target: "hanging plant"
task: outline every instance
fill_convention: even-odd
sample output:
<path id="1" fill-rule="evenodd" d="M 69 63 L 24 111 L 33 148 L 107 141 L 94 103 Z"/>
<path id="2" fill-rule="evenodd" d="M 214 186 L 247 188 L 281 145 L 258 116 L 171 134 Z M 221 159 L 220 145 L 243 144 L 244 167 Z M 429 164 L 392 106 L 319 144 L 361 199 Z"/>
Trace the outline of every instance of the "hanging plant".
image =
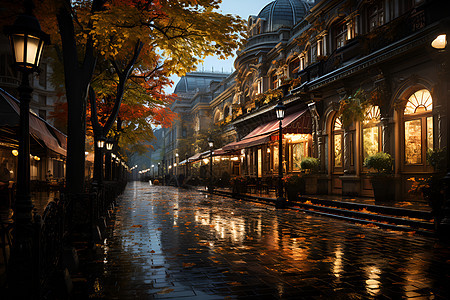
<path id="1" fill-rule="evenodd" d="M 338 113 L 341 117 L 344 128 L 348 127 L 354 122 L 363 120 L 367 106 L 368 106 L 370 101 L 367 101 L 367 97 L 366 93 L 362 90 L 358 89 L 355 94 L 348 97 L 339 101 L 339 111 Z"/>
<path id="2" fill-rule="evenodd" d="M 281 90 L 277 89 L 270 89 L 264 93 L 265 97 L 264 105 L 265 104 L 272 102 L 272 101 L 281 99 L 283 96 L 283 94 Z"/>
<path id="3" fill-rule="evenodd" d="M 290 82 L 290 84 L 289 91 L 301 85 L 301 77 L 297 77 L 299 78 L 292 79 Z"/>

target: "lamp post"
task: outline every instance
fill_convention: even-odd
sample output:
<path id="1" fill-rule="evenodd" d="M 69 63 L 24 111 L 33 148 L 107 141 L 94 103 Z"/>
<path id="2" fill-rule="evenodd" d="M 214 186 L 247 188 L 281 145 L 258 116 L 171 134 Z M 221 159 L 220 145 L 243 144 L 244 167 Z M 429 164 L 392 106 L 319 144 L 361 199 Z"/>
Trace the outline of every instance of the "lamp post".
<path id="1" fill-rule="evenodd" d="M 213 190 L 213 176 L 212 169 L 213 159 L 212 155 L 214 143 L 211 137 L 208 140 L 208 145 L 210 149 L 210 174 L 208 190 L 211 193 Z"/>
<path id="2" fill-rule="evenodd" d="M 188 174 L 188 154 L 186 151 L 185 158 L 185 176 L 187 180 Z"/>
<path id="3" fill-rule="evenodd" d="M 29 298 L 33 292 L 33 283 L 38 282 L 37 278 L 32 278 L 36 275 L 37 267 L 33 260 L 36 250 L 33 252 L 32 206 L 30 191 L 30 149 L 29 126 L 29 105 L 31 98 L 32 89 L 29 84 L 29 75 L 38 70 L 38 66 L 43 50 L 44 43 L 50 43 L 49 35 L 43 32 L 37 19 L 31 14 L 32 4 L 27 1 L 26 6 L 27 13 L 19 16 L 13 25 L 5 28 L 5 33 L 9 36 L 11 44 L 15 67 L 20 71 L 22 75 L 21 84 L 18 89 L 20 97 L 19 143 L 17 177 L 17 189 L 14 210 L 14 217 L 15 227 L 10 259 L 9 263 L 10 276 L 8 276 L 12 290 L 18 298 Z"/>
<path id="4" fill-rule="evenodd" d="M 151 167 L 152 167 L 152 179 L 154 180 L 155 175 L 154 168 L 155 167 L 153 163 Z"/>
<path id="5" fill-rule="evenodd" d="M 445 197 L 441 212 L 438 212 L 442 217 L 438 225 L 438 232 L 441 238 L 450 239 L 450 169 L 450 103 L 445 100 L 446 108 L 447 127 L 446 131 L 447 135 L 446 140 L 447 162 L 446 169 L 446 174 L 443 179 L 445 187 Z M 443 99 L 447 99 L 448 95 L 448 90 L 450 83 L 447 78 L 450 76 L 450 69 L 449 65 L 450 61 L 449 53 L 447 47 L 447 34 L 440 34 L 432 41 L 431 46 L 438 51 L 444 56 L 444 60 L 441 64 L 441 68 L 442 76 L 438 76 L 442 79 L 443 89 Z"/>
<path id="6" fill-rule="evenodd" d="M 161 164 L 162 163 L 158 162 L 158 167 L 157 171 L 158 175 L 158 179 L 160 176 L 160 170 Z"/>
<path id="7" fill-rule="evenodd" d="M 282 178 L 283 174 L 282 157 L 282 121 L 284 118 L 286 108 L 283 104 L 281 100 L 275 107 L 276 116 L 279 121 L 279 133 L 278 166 L 278 192 L 276 204 L 276 208 L 284 208 L 285 206 L 285 200 L 283 196 L 283 183 Z"/>
<path id="8" fill-rule="evenodd" d="M 96 136 L 98 137 L 94 136 L 95 142 L 94 164 L 94 172 L 93 179 L 94 183 L 98 186 L 103 182 L 103 149 L 105 145 L 105 139 L 102 135 L 98 135 Z"/>
<path id="9" fill-rule="evenodd" d="M 111 153 L 114 147 L 114 141 L 112 138 L 108 138 L 105 143 L 106 150 L 107 150 L 105 154 L 105 179 L 107 180 L 111 180 L 112 178 L 111 173 L 112 175 L 111 168 Z"/>
<path id="10" fill-rule="evenodd" d="M 175 176 L 179 175 L 177 174 L 178 172 L 177 173 L 178 169 L 179 155 L 177 152 L 175 155 L 175 162 L 174 167 L 175 165 L 175 171 L 174 169 L 175 173 Z"/>

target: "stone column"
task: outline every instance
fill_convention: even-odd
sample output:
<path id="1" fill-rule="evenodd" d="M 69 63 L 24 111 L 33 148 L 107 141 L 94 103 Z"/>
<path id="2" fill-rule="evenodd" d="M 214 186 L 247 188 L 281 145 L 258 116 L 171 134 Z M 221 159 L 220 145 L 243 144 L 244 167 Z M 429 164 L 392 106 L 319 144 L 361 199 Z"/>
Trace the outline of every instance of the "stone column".
<path id="1" fill-rule="evenodd" d="M 311 156 L 314 157 L 316 156 L 317 152 L 317 131 L 318 129 L 316 125 L 316 119 L 314 116 L 312 119 L 312 145 L 311 149 L 312 151 Z"/>
<path id="2" fill-rule="evenodd" d="M 349 128 L 344 128 L 343 141 L 344 153 L 343 158 L 343 162 L 344 174 L 345 174 L 349 173 L 350 169 L 350 164 L 351 152 L 350 154 L 351 149 L 350 138 L 350 133 L 351 135 Z"/>
<path id="3" fill-rule="evenodd" d="M 390 144 L 390 129 L 389 118 L 387 117 L 383 117 L 382 119 L 381 117 L 382 133 L 382 151 L 386 153 L 391 153 Z"/>
<path id="4" fill-rule="evenodd" d="M 322 131 L 318 129 L 317 134 L 317 156 L 319 160 L 320 164 L 320 171 L 322 171 L 325 169 L 324 148 L 324 139 L 322 135 Z"/>

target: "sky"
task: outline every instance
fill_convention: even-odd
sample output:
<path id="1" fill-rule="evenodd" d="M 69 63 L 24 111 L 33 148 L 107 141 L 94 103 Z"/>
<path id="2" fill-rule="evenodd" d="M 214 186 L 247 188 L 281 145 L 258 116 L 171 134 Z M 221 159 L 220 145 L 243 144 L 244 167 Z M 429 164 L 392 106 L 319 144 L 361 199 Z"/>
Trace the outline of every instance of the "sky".
<path id="1" fill-rule="evenodd" d="M 273 0 L 222 0 L 220 11 L 225 14 L 232 14 L 237 15 L 244 19 L 244 20 L 248 20 L 249 15 L 257 15 L 261 11 L 263 7 Z M 211 71 L 212 69 L 216 72 L 220 72 L 222 71 L 231 73 L 234 69 L 233 65 L 235 57 L 231 57 L 226 60 L 220 60 L 217 58 L 212 56 L 205 59 L 203 65 L 198 66 L 198 70 Z M 175 87 L 179 80 L 179 77 L 175 76 L 170 77 L 175 84 L 170 88 L 165 89 L 165 93 L 172 93 Z"/>

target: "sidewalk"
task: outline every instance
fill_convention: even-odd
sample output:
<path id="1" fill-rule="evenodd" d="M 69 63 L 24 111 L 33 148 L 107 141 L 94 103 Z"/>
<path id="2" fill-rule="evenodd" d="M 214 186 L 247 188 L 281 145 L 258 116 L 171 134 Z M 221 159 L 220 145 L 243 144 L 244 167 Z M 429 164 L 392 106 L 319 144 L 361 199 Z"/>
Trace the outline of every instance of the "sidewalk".
<path id="1" fill-rule="evenodd" d="M 270 205 L 235 200 L 217 195 L 206 194 L 191 190 L 165 186 L 151 186 L 145 183 L 136 182 L 130 184 L 120 198 L 114 212 L 115 218 L 109 222 L 107 239 L 99 246 L 93 256 L 80 256 L 81 272 L 74 284 L 74 298 L 91 299 L 297 299 L 402 299 L 410 298 L 425 299 L 448 299 L 449 293 L 448 284 L 449 248 L 433 238 L 383 230 L 369 226 L 360 226 L 324 217 L 300 213 L 294 210 L 276 210 Z"/>
<path id="2" fill-rule="evenodd" d="M 412 210 L 417 210 L 422 211 L 431 212 L 431 208 L 428 203 L 420 201 L 405 201 L 385 203 L 381 203 L 375 202 L 375 198 L 365 197 L 352 197 L 337 195 L 300 195 L 298 196 L 306 200 L 311 199 L 325 200 L 332 201 L 349 202 L 356 203 L 365 204 L 377 206 L 382 206 L 400 208 Z M 270 198 L 275 200 L 277 198 L 276 193 L 273 191 L 268 193 L 260 192 L 244 193 L 244 195 L 249 195 L 253 197 Z M 224 192 L 231 193 L 231 188 L 215 188 L 215 190 Z M 202 186 L 200 189 L 206 191 Z"/>

